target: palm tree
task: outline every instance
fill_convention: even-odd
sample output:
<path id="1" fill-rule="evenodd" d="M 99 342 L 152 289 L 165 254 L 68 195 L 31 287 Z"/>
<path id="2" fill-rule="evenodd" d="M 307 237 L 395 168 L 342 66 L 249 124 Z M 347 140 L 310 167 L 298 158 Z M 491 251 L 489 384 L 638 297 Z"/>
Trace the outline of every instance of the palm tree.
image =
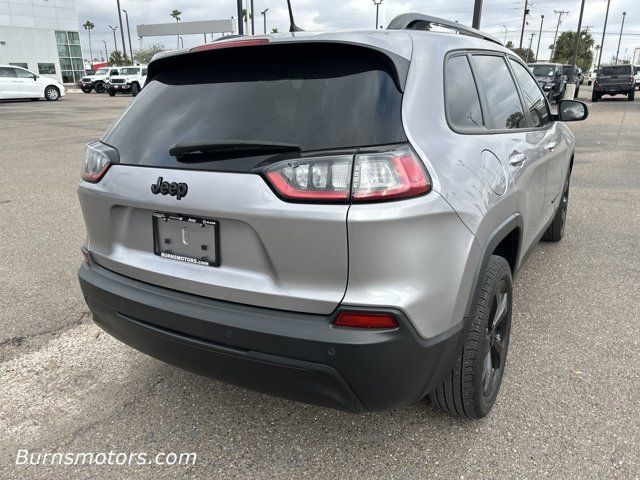
<path id="1" fill-rule="evenodd" d="M 181 20 L 180 15 L 183 13 L 175 8 L 169 15 L 175 19 L 177 23 Z M 180 46 L 180 39 L 178 34 L 177 36 L 177 48 L 181 47 Z"/>
<path id="2" fill-rule="evenodd" d="M 88 31 L 89 37 L 90 57 L 90 64 L 93 64 L 92 46 L 91 43 L 91 31 L 95 26 L 92 22 L 87 20 L 83 25 L 84 29 Z"/>

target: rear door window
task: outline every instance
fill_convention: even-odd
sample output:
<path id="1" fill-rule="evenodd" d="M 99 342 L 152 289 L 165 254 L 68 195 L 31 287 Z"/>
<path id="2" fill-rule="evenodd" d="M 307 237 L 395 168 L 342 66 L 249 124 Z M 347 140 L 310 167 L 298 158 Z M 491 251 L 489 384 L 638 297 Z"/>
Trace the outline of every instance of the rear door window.
<path id="1" fill-rule="evenodd" d="M 0 67 L 0 77 L 15 77 L 15 70 L 14 68 L 4 67 Z"/>
<path id="2" fill-rule="evenodd" d="M 534 127 L 542 127 L 550 123 L 551 118 L 548 106 L 543 93 L 540 88 L 538 82 L 531 76 L 530 71 L 517 61 L 510 59 L 510 62 L 521 91 L 525 105 L 530 113 L 531 120 Z"/>
<path id="3" fill-rule="evenodd" d="M 446 106 L 447 116 L 453 128 L 466 130 L 484 130 L 484 125 L 480 101 L 475 82 L 467 57 L 463 55 L 458 55 L 448 59 L 445 70 L 445 84 Z"/>
<path id="4" fill-rule="evenodd" d="M 330 44 L 297 45 L 228 48 L 174 58 L 154 72 L 141 93 L 126 112 L 105 135 L 103 141 L 119 150 L 121 163 L 150 166 L 207 169 L 217 168 L 214 162 L 191 165 L 177 162 L 168 152 L 177 143 L 213 143 L 217 141 L 242 140 L 296 144 L 303 151 L 324 150 L 390 144 L 406 141 L 401 119 L 402 94 L 396 83 L 393 68 L 381 53 L 367 48 L 341 45 L 338 49 Z"/>
<path id="5" fill-rule="evenodd" d="M 486 98 L 493 129 L 515 129 L 528 127 L 516 86 L 509 70 L 506 65 L 504 57 L 495 55 L 473 55 L 474 65 L 477 76 Z"/>

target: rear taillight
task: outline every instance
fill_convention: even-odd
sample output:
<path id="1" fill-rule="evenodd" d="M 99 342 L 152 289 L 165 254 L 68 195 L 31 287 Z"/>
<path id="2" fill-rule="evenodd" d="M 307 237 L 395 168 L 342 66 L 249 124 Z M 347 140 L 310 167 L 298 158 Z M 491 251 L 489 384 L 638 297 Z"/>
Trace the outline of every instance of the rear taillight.
<path id="1" fill-rule="evenodd" d="M 385 151 L 380 151 L 347 155 L 326 156 L 282 161 L 265 167 L 261 172 L 280 196 L 293 201 L 337 202 L 341 203 L 354 202 L 376 202 L 414 197 L 427 193 L 431 187 L 430 179 L 422 163 L 407 144 Z"/>
<path id="2" fill-rule="evenodd" d="M 377 329 L 387 329 L 396 328 L 399 326 L 398 322 L 394 316 L 388 313 L 348 311 L 344 311 L 339 313 L 334 323 L 335 326 L 342 327 Z"/>
<path id="3" fill-rule="evenodd" d="M 118 162 L 118 152 L 113 148 L 100 142 L 94 142 L 86 145 L 85 156 L 81 176 L 82 180 L 92 183 L 96 183 L 101 180 L 111 165 Z"/>

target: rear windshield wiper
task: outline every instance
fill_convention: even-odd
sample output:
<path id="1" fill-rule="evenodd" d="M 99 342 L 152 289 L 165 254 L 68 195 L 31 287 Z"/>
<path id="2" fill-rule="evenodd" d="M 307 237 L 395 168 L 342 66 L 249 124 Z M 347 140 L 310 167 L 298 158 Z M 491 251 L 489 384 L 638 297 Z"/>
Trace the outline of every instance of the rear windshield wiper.
<path id="1" fill-rule="evenodd" d="M 179 161 L 187 162 L 198 161 L 216 161 L 214 160 L 234 157 L 239 157 L 257 154 L 281 153 L 298 151 L 302 150 L 299 145 L 289 143 L 273 142 L 267 142 L 252 140 L 218 140 L 220 141 L 179 143 L 172 146 L 168 153 Z M 214 154 L 213 157 L 206 154 Z"/>

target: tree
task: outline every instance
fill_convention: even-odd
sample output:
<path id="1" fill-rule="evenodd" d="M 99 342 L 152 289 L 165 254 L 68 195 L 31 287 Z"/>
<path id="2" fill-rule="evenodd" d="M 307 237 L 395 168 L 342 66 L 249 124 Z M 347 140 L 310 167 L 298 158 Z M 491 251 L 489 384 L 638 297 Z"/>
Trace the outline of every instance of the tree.
<path id="1" fill-rule="evenodd" d="M 516 48 L 512 41 L 507 41 L 506 47 L 510 49 L 520 57 L 524 61 L 530 63 L 536 63 L 536 58 L 534 52 L 530 49 Z"/>
<path id="2" fill-rule="evenodd" d="M 164 45 L 159 44 L 155 44 L 151 46 L 140 50 L 134 53 L 134 60 L 139 63 L 143 65 L 149 64 L 152 58 L 155 54 L 160 52 L 165 51 Z"/>
<path id="3" fill-rule="evenodd" d="M 91 31 L 95 26 L 92 22 L 87 20 L 83 25 L 84 29 L 88 31 L 89 38 L 90 56 L 90 63 L 93 63 L 93 58 L 91 40 Z"/>
<path id="4" fill-rule="evenodd" d="M 272 28 L 271 33 L 279 33 L 279 32 L 278 28 Z"/>
<path id="5" fill-rule="evenodd" d="M 171 11 L 169 15 L 175 19 L 177 23 L 181 20 L 181 16 L 182 12 L 176 9 L 175 9 Z M 177 48 L 181 47 L 180 46 L 180 37 L 181 36 L 177 35 Z"/>
<path id="6" fill-rule="evenodd" d="M 123 66 L 128 64 L 129 62 L 125 58 L 122 53 L 122 52 L 116 50 L 111 53 L 108 60 L 109 66 Z"/>
<path id="7" fill-rule="evenodd" d="M 573 58 L 573 50 L 576 33 L 575 31 L 565 31 L 558 37 L 555 50 L 551 60 L 553 62 L 567 64 L 571 63 Z M 582 31 L 579 38 L 578 53 L 576 64 L 585 71 L 589 70 L 593 62 L 593 53 L 594 41 L 590 33 Z"/>

